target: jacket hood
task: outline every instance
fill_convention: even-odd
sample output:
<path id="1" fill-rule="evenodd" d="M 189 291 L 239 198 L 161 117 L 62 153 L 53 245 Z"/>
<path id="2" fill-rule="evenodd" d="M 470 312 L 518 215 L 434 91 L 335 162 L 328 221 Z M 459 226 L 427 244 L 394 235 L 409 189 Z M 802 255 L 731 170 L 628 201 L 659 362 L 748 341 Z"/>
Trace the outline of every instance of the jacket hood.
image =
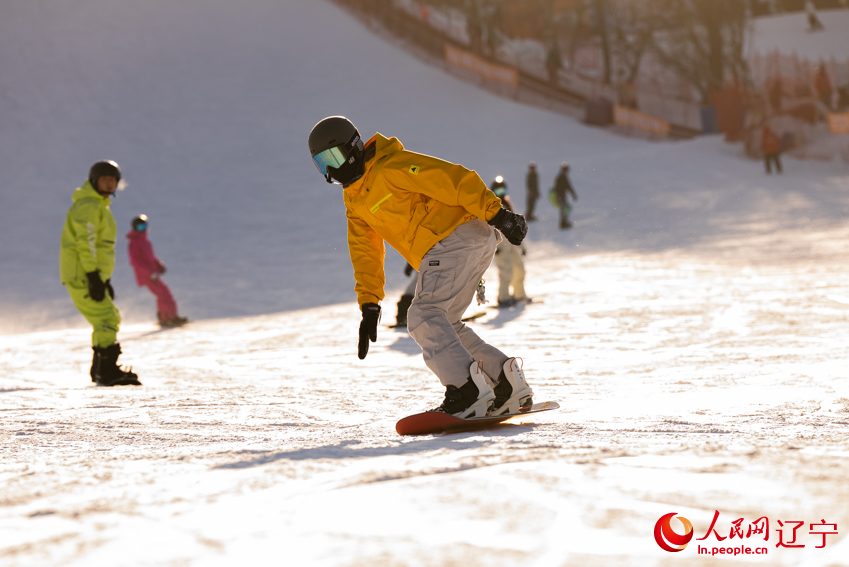
<path id="1" fill-rule="evenodd" d="M 376 147 L 376 155 L 375 159 L 378 160 L 382 157 L 405 149 L 400 141 L 396 137 L 388 138 L 377 132 L 369 141 L 366 145 L 375 139 Z"/>
<path id="2" fill-rule="evenodd" d="M 147 231 L 136 231 L 135 229 L 131 229 L 126 235 L 126 238 L 133 240 L 139 239 L 143 240 L 147 240 Z"/>
<path id="3" fill-rule="evenodd" d="M 379 132 L 366 143 L 367 146 L 373 139 L 376 146 L 374 158 L 366 166 L 366 175 L 371 167 L 385 157 L 404 150 L 404 146 L 398 138 L 388 138 Z"/>
<path id="4" fill-rule="evenodd" d="M 75 190 L 72 196 L 73 203 L 85 198 L 95 198 L 104 201 L 109 202 L 109 197 L 105 197 L 101 195 L 94 189 L 89 180 L 86 180 L 83 185 Z"/>

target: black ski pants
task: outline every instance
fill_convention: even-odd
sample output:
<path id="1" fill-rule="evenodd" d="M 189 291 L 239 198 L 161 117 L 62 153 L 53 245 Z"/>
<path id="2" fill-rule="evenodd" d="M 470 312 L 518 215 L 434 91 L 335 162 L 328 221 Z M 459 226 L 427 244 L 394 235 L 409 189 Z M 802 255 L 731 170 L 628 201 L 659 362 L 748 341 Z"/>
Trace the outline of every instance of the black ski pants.
<path id="1" fill-rule="evenodd" d="M 766 173 L 769 174 L 771 173 L 771 162 L 774 162 L 777 173 L 782 174 L 782 167 L 780 159 L 780 154 L 776 153 L 771 153 L 769 154 L 765 154 L 765 165 Z"/>

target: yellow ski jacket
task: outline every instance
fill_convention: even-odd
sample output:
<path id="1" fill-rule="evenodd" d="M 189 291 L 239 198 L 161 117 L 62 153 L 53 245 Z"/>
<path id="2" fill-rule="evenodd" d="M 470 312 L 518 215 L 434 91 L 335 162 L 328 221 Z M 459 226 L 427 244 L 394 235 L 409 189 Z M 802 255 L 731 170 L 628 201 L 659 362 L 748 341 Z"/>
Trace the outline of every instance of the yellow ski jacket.
<path id="1" fill-rule="evenodd" d="M 423 257 L 433 245 L 449 235 L 457 226 L 476 217 L 488 222 L 501 208 L 501 201 L 475 172 L 464 167 L 429 156 L 407 151 L 397 138 L 386 138 L 378 132 L 365 146 L 375 145 L 375 156 L 366 163 L 364 175 L 343 190 L 348 224 L 348 244 L 356 282 L 355 288 L 359 304 L 376 303 L 384 298 L 385 275 L 384 270 L 385 242 L 394 248 L 418 271 Z"/>
<path id="2" fill-rule="evenodd" d="M 60 277 L 63 284 L 78 281 L 87 282 L 86 273 L 98 270 L 103 281 L 110 278 L 114 269 L 115 247 L 117 228 L 112 214 L 109 208 L 110 198 L 102 196 L 94 190 L 88 180 L 71 195 L 73 203 L 67 215 L 61 238 L 60 269 Z"/>

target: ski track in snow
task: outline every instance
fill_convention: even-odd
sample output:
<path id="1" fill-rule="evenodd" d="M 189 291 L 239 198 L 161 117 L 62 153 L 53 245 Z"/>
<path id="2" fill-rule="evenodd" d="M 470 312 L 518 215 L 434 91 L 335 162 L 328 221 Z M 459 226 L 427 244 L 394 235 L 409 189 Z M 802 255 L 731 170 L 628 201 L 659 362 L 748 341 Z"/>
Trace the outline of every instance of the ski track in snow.
<path id="1" fill-rule="evenodd" d="M 0 91 L 2 125 L 0 175 L 4 212 L 0 251 L 5 335 L 0 340 L 0 565 L 380 565 L 443 566 L 731 565 L 744 559 L 696 557 L 695 543 L 671 556 L 653 542 L 656 519 L 674 511 L 690 519 L 701 538 L 717 509 L 723 534 L 734 519 L 771 518 L 769 555 L 744 558 L 760 565 L 848 566 L 849 360 L 846 336 L 849 296 L 845 251 L 849 245 L 849 175 L 843 165 L 785 161 L 785 175 L 771 178 L 716 137 L 672 144 L 625 139 L 498 98 L 429 68 L 373 36 L 334 7 L 319 2 L 247 3 L 237 11 L 224 2 L 170 4 L 157 0 L 104 12 L 101 0 L 87 0 L 84 10 L 47 15 L 60 4 L 20 4 L 0 26 L 0 60 L 13 78 Z M 305 132 L 335 104 L 421 151 L 459 160 L 487 176 L 505 172 L 516 201 L 523 202 L 522 179 L 528 158 L 540 161 L 544 185 L 566 151 L 579 197 L 573 232 L 555 230 L 555 212 L 543 201 L 528 240 L 527 289 L 536 302 L 469 323 L 488 341 L 521 358 L 537 401 L 556 400 L 562 408 L 487 431 L 415 437 L 395 435 L 396 419 L 438 405 L 442 392 L 406 331 L 381 328 L 365 362 L 356 358 L 358 316 L 345 249 L 343 211 L 305 159 Z M 58 231 L 82 164 L 100 158 L 105 146 L 121 155 L 132 184 L 113 206 L 121 226 L 143 206 L 154 213 L 154 245 L 171 269 L 167 278 L 192 324 L 162 331 L 148 323 L 152 299 L 134 288 L 119 246 L 117 302 L 129 314 L 121 331 L 122 360 L 138 371 L 144 387 L 100 388 L 88 383 L 89 333 L 55 279 Z M 102 54 L 102 71 L 116 90 L 92 91 L 94 52 L 73 41 L 81 24 L 104 23 L 117 55 Z M 806 549 L 775 549 L 777 520 L 838 523 L 824 550 L 816 537 L 799 532 Z M 347 68 L 345 102 L 323 88 L 329 71 L 352 45 L 372 63 L 369 86 Z M 394 319 L 402 261 L 390 254 L 383 324 Z M 299 57 L 318 25 L 327 33 L 328 49 Z M 102 128 L 104 107 L 130 118 L 115 131 Z M 21 36 L 36 14 L 49 33 Z M 497 273 L 486 274 L 489 300 L 497 294 Z M 182 31 L 174 23 L 190 15 L 202 24 Z M 44 148 L 55 159 L 38 161 L 32 147 Z M 218 68 L 239 69 L 231 82 Z M 235 191 L 247 179 L 249 200 Z"/>

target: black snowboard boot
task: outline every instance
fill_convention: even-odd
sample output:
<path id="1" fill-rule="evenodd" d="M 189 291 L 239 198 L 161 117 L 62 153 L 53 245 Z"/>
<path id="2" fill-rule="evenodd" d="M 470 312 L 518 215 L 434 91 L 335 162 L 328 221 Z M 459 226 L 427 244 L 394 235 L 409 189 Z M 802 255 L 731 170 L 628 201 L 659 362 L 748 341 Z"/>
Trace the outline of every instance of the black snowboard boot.
<path id="1" fill-rule="evenodd" d="M 406 326 L 407 322 L 407 314 L 410 306 L 414 297 L 415 296 L 406 294 L 402 295 L 397 305 L 397 326 Z"/>
<path id="2" fill-rule="evenodd" d="M 519 359 L 510 357 L 503 365 L 497 384 L 494 388 L 495 398 L 491 412 L 495 416 L 520 413 L 529 410 L 533 404 L 533 391 L 527 383 Z"/>
<path id="3" fill-rule="evenodd" d="M 477 417 L 483 417 L 487 415 L 495 398 L 495 394 L 487 382 L 481 368 L 481 364 L 477 361 L 472 363 L 470 371 L 470 376 L 465 384 L 459 388 L 452 385 L 446 387 L 445 399 L 439 407 L 431 411 L 438 411 L 462 418 Z"/>
<path id="4" fill-rule="evenodd" d="M 160 317 L 159 323 L 161 327 L 166 328 L 170 328 L 182 326 L 188 322 L 187 318 L 178 315 L 171 319 L 163 320 Z"/>
<path id="5" fill-rule="evenodd" d="M 94 381 L 100 385 L 106 386 L 127 385 L 141 385 L 136 374 L 132 372 L 131 368 L 125 370 L 117 365 L 117 360 L 122 351 L 119 343 L 115 343 L 107 347 L 93 347 L 94 353 L 94 359 L 92 373 Z"/>
<path id="6" fill-rule="evenodd" d="M 96 367 L 98 363 L 98 351 L 97 347 L 93 347 L 93 356 L 92 363 L 90 371 L 91 381 L 96 383 L 97 382 L 95 374 L 96 372 Z"/>

